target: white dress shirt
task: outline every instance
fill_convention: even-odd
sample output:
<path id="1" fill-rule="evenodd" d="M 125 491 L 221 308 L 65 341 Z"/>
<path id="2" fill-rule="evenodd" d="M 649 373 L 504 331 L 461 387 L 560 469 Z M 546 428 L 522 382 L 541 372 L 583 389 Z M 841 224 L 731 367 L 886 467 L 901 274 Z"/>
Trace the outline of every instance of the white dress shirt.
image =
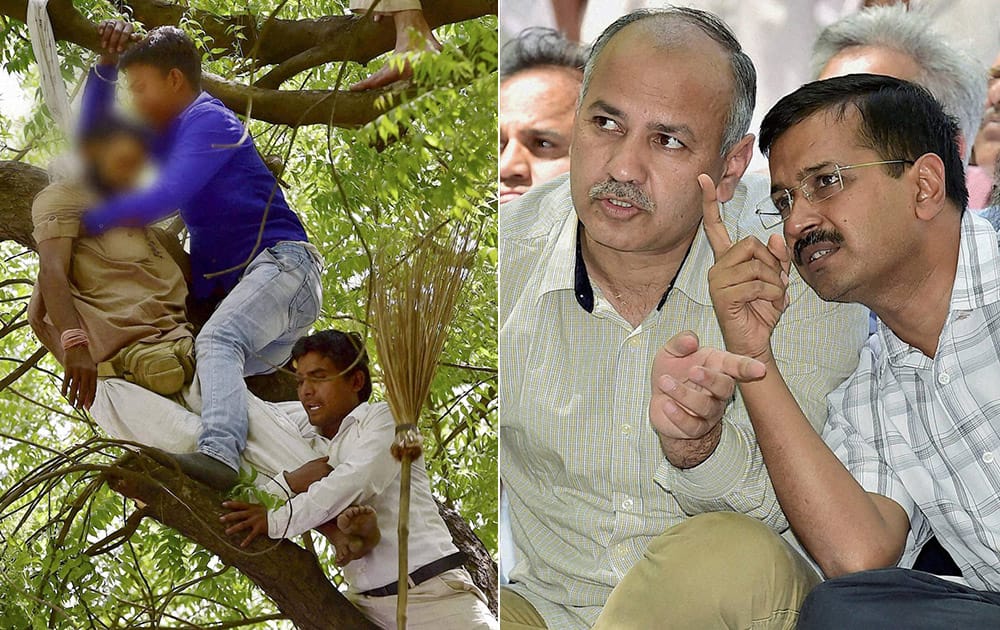
<path id="1" fill-rule="evenodd" d="M 312 442 L 315 451 L 328 455 L 333 471 L 279 508 L 268 513 L 268 535 L 272 538 L 292 538 L 331 520 L 350 505 L 369 505 L 376 510 L 382 538 L 371 552 L 343 567 L 343 574 L 352 592 L 363 592 L 398 581 L 398 541 L 397 535 L 400 489 L 400 463 L 391 456 L 390 449 L 395 433 L 395 422 L 387 403 L 362 403 L 345 418 L 337 434 L 330 440 L 318 434 L 300 404 L 285 404 L 284 409 L 298 426 L 303 437 Z M 449 530 L 440 516 L 432 494 L 422 455 L 412 465 L 409 529 L 409 572 L 456 552 Z M 283 496 L 288 489 L 282 474 L 278 476 L 282 489 L 277 493 Z"/>

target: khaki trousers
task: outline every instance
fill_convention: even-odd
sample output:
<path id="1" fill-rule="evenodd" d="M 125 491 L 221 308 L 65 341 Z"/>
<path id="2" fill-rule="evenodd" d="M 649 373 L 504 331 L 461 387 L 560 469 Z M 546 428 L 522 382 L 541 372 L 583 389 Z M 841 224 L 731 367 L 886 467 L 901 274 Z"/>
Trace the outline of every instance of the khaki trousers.
<path id="1" fill-rule="evenodd" d="M 546 630 L 547 627 L 544 620 L 534 607 L 525 599 L 510 589 L 500 587 L 500 600 L 499 615 L 502 630 Z"/>
<path id="2" fill-rule="evenodd" d="M 652 628 L 678 630 L 794 630 L 799 608 L 808 593 L 820 580 L 819 576 L 791 546 L 765 524 L 741 514 L 720 512 L 697 515 L 670 529 L 650 542 L 645 555 L 625 576 L 613 591 L 593 629 L 598 630 L 643 630 Z M 547 626 L 529 602 L 504 589 L 501 593 L 500 617 L 504 630 L 538 630 Z"/>

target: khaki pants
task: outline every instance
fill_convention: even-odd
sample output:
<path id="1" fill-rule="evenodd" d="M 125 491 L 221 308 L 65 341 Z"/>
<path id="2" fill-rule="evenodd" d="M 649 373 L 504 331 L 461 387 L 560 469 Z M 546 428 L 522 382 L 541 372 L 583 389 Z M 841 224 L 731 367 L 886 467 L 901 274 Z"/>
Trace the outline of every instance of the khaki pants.
<path id="1" fill-rule="evenodd" d="M 500 588 L 500 620 L 503 630 L 545 630 L 547 627 L 544 620 L 534 607 L 525 599 L 510 589 Z"/>
<path id="2" fill-rule="evenodd" d="M 808 593 L 820 580 L 819 576 L 791 546 L 763 523 L 741 514 L 720 512 L 698 515 L 670 529 L 650 542 L 645 555 L 613 590 L 593 630 L 643 630 L 648 628 L 687 630 L 792 630 L 795 626 L 800 605 Z M 538 630 L 547 626 L 529 602 L 505 589 L 501 594 L 500 617 L 504 630 Z"/>
<path id="3" fill-rule="evenodd" d="M 407 630 L 499 630 L 499 624 L 490 612 L 484 595 L 474 584 L 468 572 L 463 567 L 445 572 L 409 589 L 407 605 Z M 389 630 L 396 630 L 396 596 L 370 597 L 348 591 L 347 596 L 366 617 L 380 627 Z"/>

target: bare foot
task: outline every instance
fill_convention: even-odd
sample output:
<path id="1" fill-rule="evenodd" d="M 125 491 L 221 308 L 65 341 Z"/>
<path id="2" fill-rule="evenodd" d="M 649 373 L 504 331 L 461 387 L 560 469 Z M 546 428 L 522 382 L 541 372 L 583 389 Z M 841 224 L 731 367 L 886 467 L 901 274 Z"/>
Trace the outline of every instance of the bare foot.
<path id="1" fill-rule="evenodd" d="M 378 528 L 376 511 L 371 506 L 351 506 L 343 511 L 334 519 L 316 528 L 322 534 L 334 545 L 336 552 L 336 563 L 342 566 L 367 554 L 380 541 L 380 532 Z"/>
<path id="2" fill-rule="evenodd" d="M 350 91 L 362 91 L 380 88 L 412 76 L 413 70 L 407 53 L 416 52 L 439 52 L 442 48 L 425 19 L 422 10 L 391 12 L 396 28 L 396 45 L 392 57 L 401 57 L 401 63 L 395 59 L 391 59 L 380 69 L 370 76 L 350 86 Z"/>

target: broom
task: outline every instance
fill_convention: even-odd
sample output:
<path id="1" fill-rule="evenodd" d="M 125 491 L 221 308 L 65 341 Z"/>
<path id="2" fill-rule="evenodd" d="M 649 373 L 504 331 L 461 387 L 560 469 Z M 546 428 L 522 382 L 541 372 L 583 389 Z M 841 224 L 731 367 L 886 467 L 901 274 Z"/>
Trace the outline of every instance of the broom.
<path id="1" fill-rule="evenodd" d="M 375 343 L 382 370 L 388 401 L 396 423 L 396 436 L 391 451 L 401 465 L 398 541 L 399 547 L 397 621 L 398 630 L 405 630 L 408 587 L 408 547 L 411 464 L 422 453 L 422 439 L 417 423 L 427 398 L 454 312 L 456 303 L 474 251 L 471 238 L 457 227 L 443 243 L 436 243 L 431 236 L 423 238 L 400 261 L 388 251 L 393 248 L 380 247 L 375 257 L 371 279 Z"/>

